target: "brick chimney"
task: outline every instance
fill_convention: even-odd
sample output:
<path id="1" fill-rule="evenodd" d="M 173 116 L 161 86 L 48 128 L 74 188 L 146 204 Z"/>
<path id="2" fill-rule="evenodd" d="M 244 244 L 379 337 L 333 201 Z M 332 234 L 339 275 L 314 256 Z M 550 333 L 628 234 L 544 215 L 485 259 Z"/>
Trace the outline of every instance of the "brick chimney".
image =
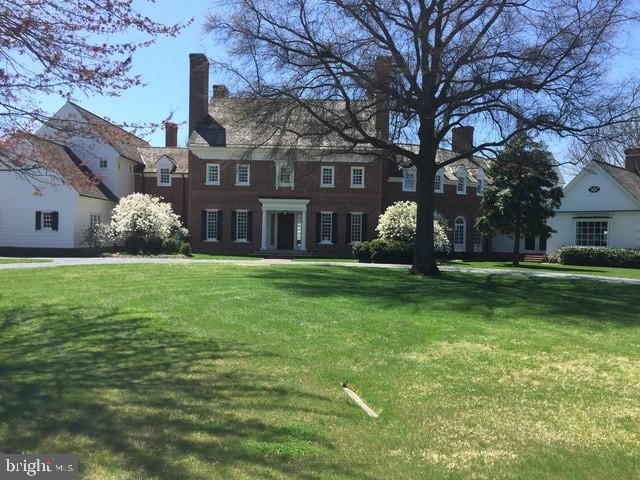
<path id="1" fill-rule="evenodd" d="M 178 125 L 168 121 L 165 125 L 165 147 L 173 148 L 177 147 Z"/>
<path id="2" fill-rule="evenodd" d="M 456 127 L 452 129 L 452 150 L 456 153 L 461 154 L 465 154 L 469 153 L 473 150 L 474 140 L 474 128 L 470 126 L 464 126 L 460 127 Z"/>
<path id="3" fill-rule="evenodd" d="M 189 96 L 189 136 L 193 132 L 196 127 L 208 114 L 208 106 L 209 100 L 208 96 L 209 90 L 209 62 L 206 56 L 201 53 L 192 53 L 190 56 L 190 73 Z"/>
<path id="4" fill-rule="evenodd" d="M 625 169 L 636 173 L 640 175 L 640 148 L 629 148 L 624 151 L 625 155 Z"/>
<path id="5" fill-rule="evenodd" d="M 376 100 L 376 114 L 375 118 L 376 136 L 380 139 L 388 141 L 390 137 L 389 118 L 389 110 L 390 106 L 389 95 L 389 91 L 391 84 L 391 74 L 392 64 L 391 57 L 387 56 L 377 56 L 375 64 L 374 78 L 375 84 L 373 90 L 369 89 L 368 96 L 370 100 Z"/>
<path id="6" fill-rule="evenodd" d="M 225 98 L 229 97 L 229 92 L 228 88 L 224 85 L 214 85 L 213 88 L 213 98 Z"/>

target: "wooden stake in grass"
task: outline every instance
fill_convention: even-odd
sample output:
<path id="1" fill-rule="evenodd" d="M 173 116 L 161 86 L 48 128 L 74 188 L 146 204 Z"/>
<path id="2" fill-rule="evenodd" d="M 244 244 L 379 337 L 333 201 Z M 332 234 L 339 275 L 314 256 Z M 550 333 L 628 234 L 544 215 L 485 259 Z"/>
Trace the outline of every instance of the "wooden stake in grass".
<path id="1" fill-rule="evenodd" d="M 343 385 L 343 389 L 350 398 L 363 410 L 367 413 L 367 415 L 374 418 L 378 418 L 378 414 L 361 399 L 358 394 L 354 391 L 345 383 Z"/>

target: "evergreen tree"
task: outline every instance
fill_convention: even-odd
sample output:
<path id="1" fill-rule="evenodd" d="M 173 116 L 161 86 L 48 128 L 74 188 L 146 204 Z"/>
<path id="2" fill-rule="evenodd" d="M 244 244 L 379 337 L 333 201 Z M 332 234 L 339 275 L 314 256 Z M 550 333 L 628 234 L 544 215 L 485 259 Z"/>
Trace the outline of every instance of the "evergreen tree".
<path id="1" fill-rule="evenodd" d="M 486 188 L 482 202 L 483 215 L 478 222 L 479 229 L 487 233 L 499 232 L 513 236 L 513 266 L 519 265 L 521 237 L 533 236 L 548 237 L 552 232 L 546 221 L 555 214 L 555 210 L 560 204 L 562 196 L 562 188 L 558 186 L 558 175 L 553 165 L 553 158 L 543 143 L 536 142 L 528 134 L 524 133 L 513 138 L 491 164 L 487 172 L 492 183 Z"/>

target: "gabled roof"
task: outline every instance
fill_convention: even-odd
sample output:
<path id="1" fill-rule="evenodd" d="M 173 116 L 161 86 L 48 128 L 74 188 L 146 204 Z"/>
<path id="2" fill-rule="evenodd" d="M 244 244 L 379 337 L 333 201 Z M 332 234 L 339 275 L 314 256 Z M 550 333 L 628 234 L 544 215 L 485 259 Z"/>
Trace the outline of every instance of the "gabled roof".
<path id="1" fill-rule="evenodd" d="M 593 161 L 608 173 L 624 188 L 637 200 L 640 202 L 640 174 L 626 169 L 625 168 L 598 161 Z"/>
<path id="2" fill-rule="evenodd" d="M 330 131 L 303 107 L 285 100 L 255 99 L 232 97 L 213 97 L 208 107 L 208 117 L 197 125 L 189 140 L 189 145 L 214 146 L 278 147 L 284 149 L 307 148 L 348 148 L 353 147 L 336 133 Z M 318 100 L 310 103 L 317 115 L 325 115 L 335 120 L 346 115 L 345 101 L 335 100 Z M 362 116 L 363 122 L 369 134 L 375 135 L 375 119 L 370 109 L 366 110 L 367 102 L 355 100 L 351 102 L 352 110 L 361 110 L 358 114 Z"/>
<path id="3" fill-rule="evenodd" d="M 28 139 L 29 144 L 35 149 L 38 150 L 38 154 L 47 159 L 47 167 L 57 171 L 68 183 L 70 187 L 75 189 L 81 196 L 116 202 L 119 200 L 91 171 L 73 152 L 70 148 L 47 139 L 33 135 L 30 135 Z"/>
<path id="4" fill-rule="evenodd" d="M 180 173 L 184 174 L 188 173 L 188 148 L 152 147 L 148 147 L 146 148 L 138 148 L 139 155 L 145 166 L 144 173 L 153 173 L 157 171 L 157 163 L 161 158 L 166 157 L 176 166 L 174 173 Z"/>
<path id="5" fill-rule="evenodd" d="M 138 153 L 138 147 L 149 147 L 149 143 L 133 134 L 114 124 L 100 117 L 78 105 L 72 102 L 69 102 L 80 114 L 90 126 L 92 133 L 100 137 L 117 151 L 121 156 L 139 164 L 143 163 Z"/>

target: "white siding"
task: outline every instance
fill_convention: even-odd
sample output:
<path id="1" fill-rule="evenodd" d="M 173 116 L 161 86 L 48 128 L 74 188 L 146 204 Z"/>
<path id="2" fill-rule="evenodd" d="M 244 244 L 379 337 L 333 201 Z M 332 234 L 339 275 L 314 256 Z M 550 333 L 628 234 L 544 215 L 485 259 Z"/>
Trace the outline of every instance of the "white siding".
<path id="1" fill-rule="evenodd" d="M 50 186 L 40 185 L 42 195 L 34 195 L 34 187 L 27 182 L 24 178 L 16 174 L 4 172 L 0 174 L 0 246 L 7 247 L 52 248 L 72 248 L 74 244 L 74 206 L 79 195 L 75 190 L 66 185 Z M 35 211 L 59 211 L 59 231 L 43 230 L 35 231 Z"/>
<path id="2" fill-rule="evenodd" d="M 608 246 L 614 248 L 640 248 L 640 211 L 634 212 L 606 212 L 584 213 L 558 213 L 554 218 L 550 219 L 549 224 L 556 232 L 549 238 L 547 251 L 552 252 L 564 246 L 570 246 L 575 245 L 575 233 L 576 229 L 575 224 L 579 217 L 586 218 L 590 216 L 607 217 L 601 219 L 609 221 L 608 240 Z"/>
<path id="3" fill-rule="evenodd" d="M 75 210 L 74 215 L 75 219 L 74 238 L 74 247 L 79 248 L 85 248 L 88 246 L 81 244 L 86 230 L 90 224 L 90 215 L 100 215 L 101 219 L 101 223 L 109 223 L 112 211 L 116 204 L 112 202 L 86 197 L 79 196 L 75 203 Z"/>

